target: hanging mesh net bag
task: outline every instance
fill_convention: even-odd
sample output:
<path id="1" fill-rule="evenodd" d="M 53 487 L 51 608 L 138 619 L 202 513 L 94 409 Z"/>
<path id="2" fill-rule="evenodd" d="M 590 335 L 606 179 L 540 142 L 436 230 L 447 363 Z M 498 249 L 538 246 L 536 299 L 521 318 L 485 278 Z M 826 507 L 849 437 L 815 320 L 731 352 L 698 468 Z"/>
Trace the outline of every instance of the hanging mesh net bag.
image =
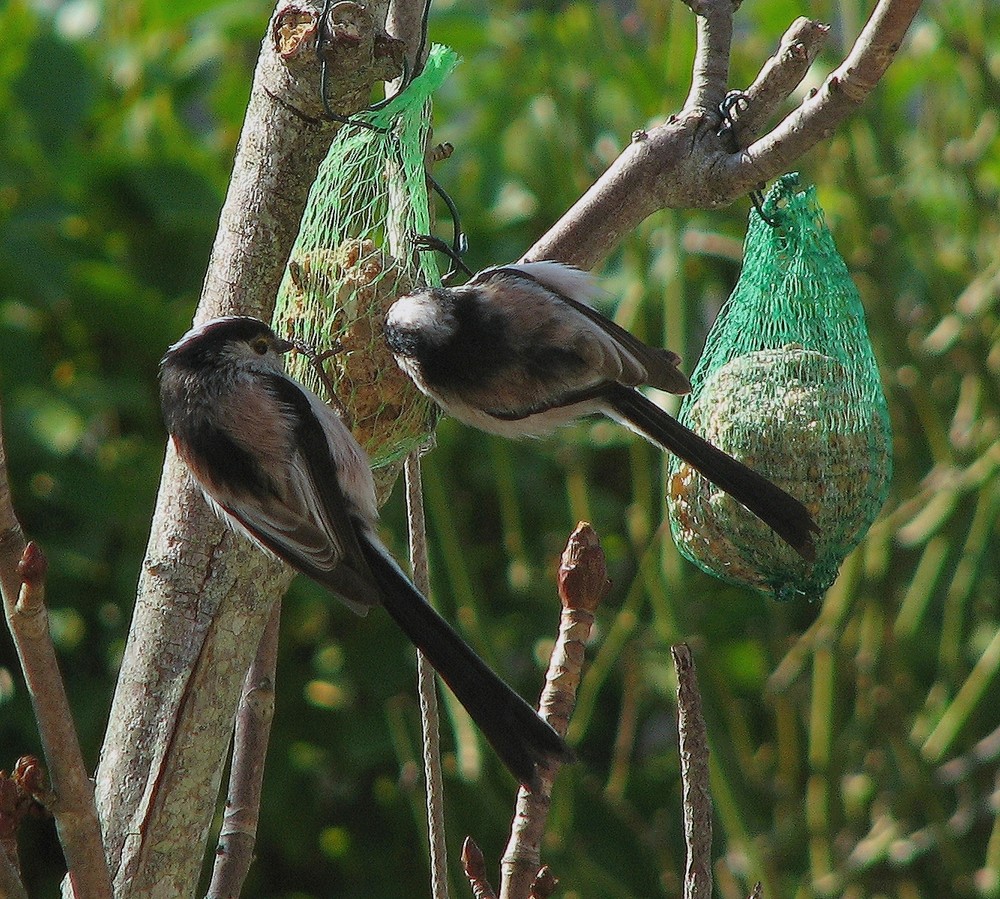
<path id="1" fill-rule="evenodd" d="M 313 348 L 320 357 L 333 351 L 323 363 L 327 376 L 322 378 L 308 357 L 297 354 L 289 359 L 288 372 L 337 407 L 370 457 L 381 503 L 386 497 L 408 452 L 428 446 L 436 419 L 435 409 L 397 366 L 383 338 L 384 314 L 396 298 L 420 286 L 441 284 L 440 274 L 432 253 L 417 251 L 414 238 L 431 230 L 424 154 L 429 132 L 430 97 L 458 62 L 455 52 L 435 44 L 421 73 L 398 95 L 381 108 L 358 114 L 338 132 L 311 188 L 300 227 L 276 301 L 273 324 L 277 332 Z"/>
<path id="2" fill-rule="evenodd" d="M 887 498 L 892 468 L 892 444 L 888 410 L 867 331 L 860 297 L 827 227 L 813 187 L 799 191 L 798 175 L 785 175 L 771 190 L 762 208 L 773 226 L 752 210 L 740 279 L 708 336 L 704 352 L 691 377 L 693 388 L 683 403 L 678 417 L 697 433 L 766 476 L 806 505 L 819 527 L 814 563 L 803 560 L 750 512 L 675 457 L 669 467 L 668 511 L 673 537 L 683 555 L 709 573 L 785 600 L 800 595 L 816 599 L 833 583 L 844 558 L 863 538 Z"/>

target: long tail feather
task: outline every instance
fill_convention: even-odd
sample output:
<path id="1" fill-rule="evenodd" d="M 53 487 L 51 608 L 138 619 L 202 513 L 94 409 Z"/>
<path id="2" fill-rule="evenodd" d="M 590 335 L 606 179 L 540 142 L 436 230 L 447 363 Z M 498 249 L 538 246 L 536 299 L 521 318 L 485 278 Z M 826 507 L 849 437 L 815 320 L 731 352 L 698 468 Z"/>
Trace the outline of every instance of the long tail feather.
<path id="1" fill-rule="evenodd" d="M 376 546 L 362 538 L 362 550 L 381 592 L 382 603 L 390 615 L 411 641 L 420 649 L 468 712 L 500 758 L 520 783 L 529 786 L 535 782 L 535 764 L 552 757 L 571 760 L 572 753 L 561 738 L 525 701 L 500 679 L 457 633 L 431 606 L 392 560 Z"/>
<path id="2" fill-rule="evenodd" d="M 607 398 L 611 411 L 653 442 L 676 455 L 742 504 L 759 518 L 806 560 L 811 561 L 816 558 L 812 534 L 820 531 L 803 504 L 766 478 L 703 439 L 636 391 L 616 384 L 608 391 Z"/>

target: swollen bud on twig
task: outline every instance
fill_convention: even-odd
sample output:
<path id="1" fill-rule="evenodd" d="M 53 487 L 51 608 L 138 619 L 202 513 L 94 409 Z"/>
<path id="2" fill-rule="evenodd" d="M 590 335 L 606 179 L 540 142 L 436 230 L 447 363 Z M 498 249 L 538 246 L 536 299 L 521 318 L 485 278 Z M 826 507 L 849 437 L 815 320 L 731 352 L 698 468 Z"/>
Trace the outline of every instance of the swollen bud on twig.
<path id="1" fill-rule="evenodd" d="M 558 884 L 558 880 L 553 874 L 549 866 L 545 865 L 539 870 L 531 887 L 529 894 L 529 899 L 548 899 L 554 892 Z"/>
<path id="2" fill-rule="evenodd" d="M 570 538 L 562 555 L 558 576 L 559 595 L 564 608 L 593 612 L 610 591 L 611 583 L 607 575 L 606 561 L 596 533 L 589 523 L 580 522 Z"/>
<path id="3" fill-rule="evenodd" d="M 25 547 L 17 567 L 18 574 L 23 583 L 32 587 L 37 587 L 46 577 L 48 565 L 47 559 L 40 547 L 33 541 L 29 541 Z"/>
<path id="4" fill-rule="evenodd" d="M 481 850 L 471 837 L 467 836 L 464 841 L 461 858 L 464 870 L 472 888 L 475 899 L 496 899 L 494 891 L 487 879 L 485 860 Z"/>

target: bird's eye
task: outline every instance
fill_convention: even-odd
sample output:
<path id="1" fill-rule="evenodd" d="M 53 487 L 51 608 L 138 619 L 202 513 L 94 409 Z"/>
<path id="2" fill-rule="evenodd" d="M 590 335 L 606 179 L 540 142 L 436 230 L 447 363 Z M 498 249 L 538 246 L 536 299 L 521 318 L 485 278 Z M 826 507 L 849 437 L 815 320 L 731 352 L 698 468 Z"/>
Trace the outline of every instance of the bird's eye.
<path id="1" fill-rule="evenodd" d="M 270 343 L 266 338 L 262 337 L 256 339 L 251 342 L 251 346 L 256 353 L 260 355 L 265 355 L 268 351 L 270 347 Z"/>

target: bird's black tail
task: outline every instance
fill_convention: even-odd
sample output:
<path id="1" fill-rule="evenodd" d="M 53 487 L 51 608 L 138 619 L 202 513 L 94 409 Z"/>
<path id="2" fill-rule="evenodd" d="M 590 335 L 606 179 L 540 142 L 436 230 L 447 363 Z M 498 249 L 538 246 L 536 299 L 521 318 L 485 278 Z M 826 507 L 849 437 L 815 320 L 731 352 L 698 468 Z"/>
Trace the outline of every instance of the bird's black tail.
<path id="1" fill-rule="evenodd" d="M 653 442 L 676 455 L 742 504 L 766 524 L 808 562 L 816 559 L 812 534 L 819 530 L 808 511 L 802 503 L 761 475 L 705 440 L 658 407 L 637 391 L 616 383 L 606 394 L 611 411 Z"/>
<path id="2" fill-rule="evenodd" d="M 571 761 L 572 753 L 559 735 L 526 702 L 498 677 L 445 620 L 437 613 L 392 560 L 378 547 L 362 537 L 361 544 L 367 562 L 381 591 L 382 603 L 390 615 L 407 636 L 422 652 L 468 712 L 500 758 L 521 784 L 529 786 L 535 782 L 535 764 L 552 757 Z"/>

